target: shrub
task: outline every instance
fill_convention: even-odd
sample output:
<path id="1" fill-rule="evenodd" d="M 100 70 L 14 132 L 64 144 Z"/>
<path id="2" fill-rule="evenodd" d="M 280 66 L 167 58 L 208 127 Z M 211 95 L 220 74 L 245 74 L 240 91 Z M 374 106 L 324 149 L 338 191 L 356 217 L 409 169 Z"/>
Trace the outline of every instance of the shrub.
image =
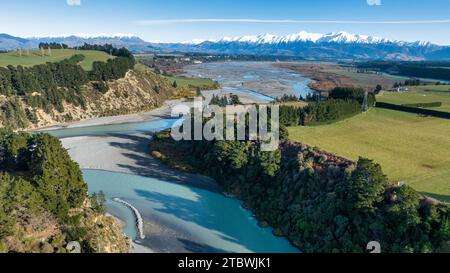
<path id="1" fill-rule="evenodd" d="M 107 83 L 103 81 L 98 81 L 100 82 L 93 82 L 92 84 L 94 88 L 95 89 L 103 94 L 107 93 L 109 89 L 109 87 Z"/>

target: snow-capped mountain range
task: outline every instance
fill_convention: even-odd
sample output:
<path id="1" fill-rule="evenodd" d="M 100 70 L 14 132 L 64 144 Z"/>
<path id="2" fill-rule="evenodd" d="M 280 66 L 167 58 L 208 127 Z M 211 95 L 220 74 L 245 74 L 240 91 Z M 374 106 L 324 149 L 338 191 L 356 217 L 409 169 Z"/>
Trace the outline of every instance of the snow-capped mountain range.
<path id="1" fill-rule="evenodd" d="M 431 43 L 424 41 L 408 42 L 372 36 L 355 34 L 348 33 L 344 31 L 330 33 L 326 34 L 315 33 L 311 33 L 304 31 L 299 32 L 299 33 L 282 36 L 267 34 L 250 36 L 230 37 L 226 37 L 219 39 L 214 39 L 206 40 L 196 39 L 189 41 L 183 42 L 183 44 L 192 44 L 197 45 L 205 42 L 218 43 L 229 43 L 234 42 L 260 44 L 271 44 L 292 43 L 301 42 L 324 43 L 344 43 L 367 44 L 377 44 L 388 43 L 401 45 L 405 45 L 407 44 L 424 46 L 431 45 Z"/>
<path id="2" fill-rule="evenodd" d="M 195 40 L 179 43 L 153 43 L 152 46 L 168 52 L 172 51 L 217 54 L 237 54 L 290 56 L 311 59 L 351 60 L 386 59 L 412 60 L 437 59 L 450 59 L 449 48 L 440 46 L 424 41 L 409 42 L 365 35 L 353 34 L 343 31 L 325 34 L 313 33 L 302 31 L 298 33 L 282 36 L 267 34 L 252 36 L 230 37 L 225 37 L 220 39 L 200 40 Z"/>
<path id="3" fill-rule="evenodd" d="M 117 47 L 126 47 L 136 53 L 168 53 L 173 52 L 219 54 L 277 55 L 297 57 L 309 59 L 354 60 L 386 59 L 417 60 L 431 59 L 436 60 L 450 59 L 450 47 L 437 45 L 424 41 L 410 42 L 395 40 L 372 36 L 348 33 L 343 31 L 325 34 L 302 31 L 298 33 L 282 36 L 266 34 L 252 36 L 230 37 L 206 40 L 195 39 L 190 41 L 177 43 L 147 42 L 135 35 L 129 34 L 99 34 L 95 35 L 89 34 L 63 35 L 44 37 L 34 37 L 22 38 L 0 33 L 0 50 L 32 49 L 37 48 L 40 42 L 51 42 L 62 43 L 72 46 L 78 46 L 85 43 L 94 44 L 111 44 Z"/>

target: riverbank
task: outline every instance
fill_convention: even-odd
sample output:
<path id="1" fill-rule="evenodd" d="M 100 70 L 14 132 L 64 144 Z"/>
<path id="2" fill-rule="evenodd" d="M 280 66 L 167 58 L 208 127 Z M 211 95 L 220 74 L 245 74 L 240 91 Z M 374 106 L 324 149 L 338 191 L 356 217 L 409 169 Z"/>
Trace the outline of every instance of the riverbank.
<path id="1" fill-rule="evenodd" d="M 210 78 L 216 81 L 220 84 L 221 88 L 214 93 L 217 95 L 225 95 L 234 94 L 238 95 L 243 103 L 267 103 L 285 95 L 306 97 L 308 95 L 315 92 L 308 87 L 311 81 L 295 71 L 286 67 L 281 67 L 273 62 L 227 62 L 225 63 L 208 63 L 192 66 L 186 66 L 184 69 L 184 76 L 198 77 L 200 76 Z"/>
<path id="2" fill-rule="evenodd" d="M 85 172 L 85 181 L 102 181 L 106 183 L 97 188 L 91 184 L 90 189 L 98 191 L 103 190 L 110 193 L 114 184 L 120 181 L 117 187 L 118 193 L 110 195 L 108 200 L 118 196 L 137 208 L 142 216 L 145 239 L 137 241 L 133 251 L 142 251 L 141 247 L 149 247 L 151 251 L 160 253 L 213 252 L 233 251 L 246 252 L 277 252 L 277 248 L 287 251 L 296 251 L 283 239 L 273 237 L 272 230 L 259 227 L 247 210 L 243 211 L 242 205 L 236 200 L 225 198 L 222 194 L 222 190 L 213 179 L 200 175 L 181 172 L 170 168 L 151 156 L 148 149 L 151 139 L 150 132 L 157 128 L 152 128 L 146 125 L 163 120 L 161 118 L 170 117 L 171 109 L 181 101 L 169 101 L 164 107 L 145 113 L 114 117 L 99 118 L 60 125 L 49 129 L 64 128 L 61 141 L 71 156 Z M 144 180 L 142 187 L 163 182 L 184 186 L 177 189 L 183 193 L 174 200 L 174 190 L 159 195 L 160 188 L 142 192 L 133 187 L 133 199 L 122 196 L 124 188 L 131 184 L 133 179 Z M 247 95 L 250 102 L 255 102 L 255 94 L 246 94 L 249 90 L 243 87 L 242 92 Z M 152 206 L 155 200 L 162 205 L 165 213 L 161 214 L 161 208 Z M 232 223 L 238 219 L 242 224 L 237 231 Z M 172 185 L 164 184 L 163 189 L 171 189 Z M 246 236 L 242 236 L 242 230 L 247 230 Z M 129 174 L 135 177 L 123 176 L 120 174 Z M 204 95 L 215 91 L 204 91 Z M 197 189 L 209 191 L 199 193 Z M 189 194 L 190 198 L 186 199 L 185 194 Z M 136 197 L 134 194 L 145 194 Z M 259 238 L 266 238 L 263 242 Z M 180 216 L 180 208 L 183 212 Z M 141 125 L 133 124 L 137 122 Z"/>
<path id="3" fill-rule="evenodd" d="M 138 122 L 147 121 L 164 118 L 170 118 L 171 114 L 171 110 L 177 105 L 182 103 L 182 100 L 167 100 L 163 106 L 154 109 L 150 111 L 131 114 L 126 115 L 112 116 L 94 118 L 70 122 L 56 124 L 49 126 L 44 127 L 31 130 L 29 131 L 36 132 L 43 132 L 71 128 L 87 127 L 105 125 L 109 125 L 131 123 Z"/>
<path id="4" fill-rule="evenodd" d="M 318 92 L 323 96 L 327 96 L 334 88 L 339 86 L 343 86 L 356 87 L 355 83 L 348 77 L 327 72 L 325 72 L 331 69 L 335 69 L 337 65 L 329 63 L 280 63 L 274 65 L 280 68 L 288 69 L 295 72 L 300 73 L 314 80 L 308 84 L 310 88 Z"/>
<path id="5" fill-rule="evenodd" d="M 82 169 L 97 170 L 102 170 L 148 177 L 156 178 L 163 181 L 169 181 L 172 183 L 200 188 L 215 192 L 220 192 L 221 190 L 214 180 L 198 175 L 183 173 L 170 169 L 151 156 L 148 152 L 148 148 L 151 138 L 149 134 L 139 133 L 133 134 L 116 134 L 109 136 L 90 136 L 67 138 L 61 140 L 64 145 L 73 159 L 79 164 Z M 189 249 L 184 247 L 180 240 L 188 242 L 189 235 L 184 232 L 182 228 L 175 226 L 171 226 L 165 221 L 144 210 L 145 211 L 141 211 L 143 222 L 143 234 L 146 236 L 144 240 L 140 239 L 133 242 L 133 247 L 131 251 L 135 253 L 172 253 L 189 252 Z"/>
<path id="6" fill-rule="evenodd" d="M 130 238 L 131 244 L 131 249 L 128 251 L 131 253 L 142 254 L 147 253 L 155 253 L 155 251 L 150 248 L 146 246 L 144 246 L 138 243 L 137 241 Z M 124 221 L 118 217 L 115 216 L 109 213 L 106 213 L 106 215 L 115 219 L 117 223 L 119 223 L 122 228 L 123 229 L 124 229 L 126 225 L 125 221 Z"/>
<path id="7" fill-rule="evenodd" d="M 151 156 L 148 151 L 148 146 L 151 140 L 151 135 L 143 133 L 123 134 L 118 133 L 107 136 L 86 136 L 61 139 L 63 145 L 69 152 L 71 158 L 77 162 L 82 169 L 101 170 L 158 178 L 162 180 L 184 185 L 188 185 L 216 192 L 221 192 L 220 187 L 212 179 L 199 175 L 184 173 L 172 170 Z"/>
<path id="8" fill-rule="evenodd" d="M 126 229 L 130 237 L 136 238 L 137 231 L 130 229 L 135 227 L 135 218 L 130 210 L 119 204 L 112 202 L 112 198 L 119 196 L 138 209 L 144 220 L 144 228 L 145 240 L 135 240 L 139 245 L 148 246 L 157 253 L 297 253 L 298 251 L 283 238 L 273 236 L 272 229 L 259 226 L 256 220 L 249 211 L 243 208 L 242 202 L 233 198 L 226 198 L 223 194 L 151 178 L 110 172 L 90 170 L 83 170 L 84 176 L 89 185 L 90 193 L 104 190 L 109 210 L 116 216 L 127 221 Z"/>
<path id="9" fill-rule="evenodd" d="M 88 129 L 92 130 L 95 128 L 98 135 L 91 135 L 68 137 L 64 135 L 61 139 L 62 144 L 68 151 L 72 159 L 78 163 L 82 169 L 102 170 L 156 178 L 182 184 L 194 186 L 216 192 L 221 192 L 220 187 L 211 179 L 197 175 L 189 174 L 185 174 L 173 171 L 152 157 L 148 152 L 148 147 L 151 140 L 151 132 L 145 133 L 137 130 L 133 132 L 133 126 L 127 126 L 124 133 L 117 132 L 101 134 L 103 126 L 124 124 L 127 125 L 138 122 L 143 122 L 142 127 L 151 130 L 144 124 L 153 122 L 164 121 L 164 118 L 170 118 L 172 108 L 182 103 L 180 100 L 166 101 L 166 105 L 148 112 L 123 116 L 99 118 L 59 125 L 58 127 L 54 127 L 38 130 L 38 132 L 49 132 L 61 138 L 59 133 L 64 131 L 63 129 L 80 130 Z M 190 106 L 188 102 L 186 105 Z M 157 130 L 158 126 L 154 128 Z"/>
<path id="10" fill-rule="evenodd" d="M 220 188 L 214 180 L 198 175 L 183 173 L 170 169 L 151 156 L 148 151 L 148 146 L 151 140 L 150 132 L 133 131 L 133 122 L 139 122 L 141 127 L 151 131 L 151 124 L 157 124 L 155 130 L 159 126 L 169 126 L 170 122 L 165 125 L 165 117 L 170 117 L 171 109 L 181 101 L 168 101 L 165 106 L 145 113 L 114 117 L 99 118 L 76 122 L 42 130 L 43 132 L 60 133 L 68 130 L 76 132 L 80 129 L 83 135 L 86 130 L 92 130 L 100 134 L 71 137 L 61 137 L 62 144 L 68 151 L 72 159 L 78 163 L 83 170 L 100 170 L 149 177 L 177 184 L 195 187 L 214 192 L 221 192 Z M 188 247 L 189 237 L 181 228 L 169 226 L 166 222 L 145 211 L 141 211 L 143 222 L 142 228 L 145 239 L 134 240 L 130 252 L 135 253 L 151 253 L 190 252 Z M 109 126 L 123 128 L 121 124 L 132 132 L 121 132 L 119 131 L 103 134 L 99 133 Z M 60 129 L 67 128 L 65 130 L 50 132 L 49 129 Z M 116 218 L 124 223 L 125 219 L 120 219 L 116 214 Z"/>

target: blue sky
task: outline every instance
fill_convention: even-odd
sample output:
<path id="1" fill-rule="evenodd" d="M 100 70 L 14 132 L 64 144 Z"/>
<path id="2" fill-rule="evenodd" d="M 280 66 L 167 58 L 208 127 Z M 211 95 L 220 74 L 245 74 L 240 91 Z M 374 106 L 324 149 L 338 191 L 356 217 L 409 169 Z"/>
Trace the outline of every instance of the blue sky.
<path id="1" fill-rule="evenodd" d="M 440 44 L 450 45 L 450 0 L 272 0 L 107 0 L 0 0 L 0 33 L 22 36 L 37 36 L 71 34 L 114 34 L 118 33 L 135 34 L 146 40 L 173 41 L 184 41 L 196 38 L 203 39 L 270 33 L 280 35 L 295 33 L 302 31 L 328 33 L 342 30 L 353 33 L 373 35 L 394 39 L 410 41 L 425 40 Z"/>

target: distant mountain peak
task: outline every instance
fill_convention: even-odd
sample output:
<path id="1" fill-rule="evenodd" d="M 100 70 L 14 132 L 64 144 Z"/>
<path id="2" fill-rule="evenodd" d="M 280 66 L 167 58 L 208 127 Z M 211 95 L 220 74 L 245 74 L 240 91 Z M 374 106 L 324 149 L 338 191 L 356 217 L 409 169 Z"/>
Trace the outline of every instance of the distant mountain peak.
<path id="1" fill-rule="evenodd" d="M 408 45 L 427 46 L 432 44 L 424 41 L 410 42 L 392 40 L 375 36 L 356 34 L 349 33 L 345 31 L 333 32 L 325 34 L 316 33 L 312 33 L 304 31 L 297 33 L 281 36 L 271 34 L 251 35 L 232 37 L 224 37 L 220 39 L 203 40 L 197 39 L 181 43 L 186 44 L 198 45 L 205 42 L 216 43 L 238 43 L 261 44 L 276 44 L 302 42 L 323 43 L 336 43 L 349 44 L 353 43 L 358 44 L 376 44 L 387 43 L 403 45 Z"/>
<path id="2" fill-rule="evenodd" d="M 147 42 L 135 35 L 129 34 L 77 34 L 59 35 L 47 37 L 33 37 L 26 39 L 5 34 L 0 34 L 0 50 L 35 49 L 43 42 L 64 43 L 71 47 L 81 46 L 85 43 L 92 44 L 111 44 L 116 47 L 126 47 L 136 53 L 170 53 L 177 52 L 218 54 L 267 55 L 294 56 L 309 59 L 344 60 L 373 60 L 377 59 L 396 60 L 423 60 L 427 59 L 440 60 L 450 60 L 450 47 L 436 45 L 425 41 L 409 42 L 389 39 L 373 36 L 349 33 L 344 31 L 334 32 L 325 34 L 300 31 L 301 32 L 285 35 L 275 35 L 271 34 L 249 35 L 237 37 L 226 37 L 219 39 L 202 40 L 198 39 L 179 43 Z"/>
<path id="3" fill-rule="evenodd" d="M 27 42 L 27 39 L 22 38 L 13 36 L 8 34 L 2 33 L 0 33 L 0 39 L 14 40 L 15 41 L 25 43 L 23 42 Z"/>
<path id="4" fill-rule="evenodd" d="M 139 36 L 132 34 L 124 34 L 120 33 L 112 34 L 104 34 L 106 33 L 98 34 L 90 34 L 81 33 L 77 34 L 70 34 L 54 35 L 50 35 L 36 36 L 28 37 L 28 39 L 58 39 L 75 38 L 73 37 L 84 39 L 96 39 L 100 38 L 105 39 L 105 38 L 116 39 L 126 38 L 129 39 L 133 38 L 134 39 L 140 39 Z"/>

